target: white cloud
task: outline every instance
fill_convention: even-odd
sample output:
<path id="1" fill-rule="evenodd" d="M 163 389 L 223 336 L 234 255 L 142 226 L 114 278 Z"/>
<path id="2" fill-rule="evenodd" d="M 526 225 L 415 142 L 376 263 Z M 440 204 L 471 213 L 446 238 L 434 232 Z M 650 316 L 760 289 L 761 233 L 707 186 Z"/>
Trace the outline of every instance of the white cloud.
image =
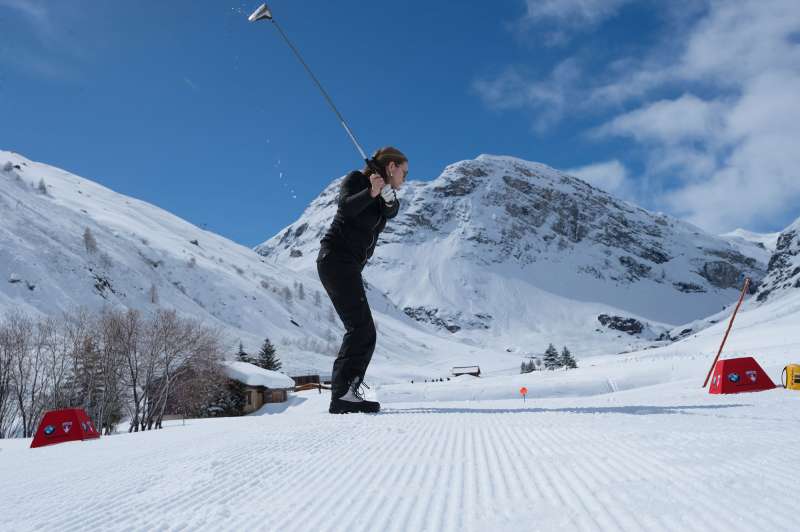
<path id="1" fill-rule="evenodd" d="M 629 186 L 627 168 L 618 160 L 614 159 L 609 161 L 597 163 L 585 166 L 565 170 L 564 172 L 577 177 L 599 188 L 617 195 L 627 195 Z"/>
<path id="2" fill-rule="evenodd" d="M 0 9 L 6 8 L 19 14 L 27 21 L 40 36 L 46 38 L 50 36 L 53 30 L 52 19 L 49 15 L 48 9 L 40 2 L 33 0 L 0 0 Z"/>
<path id="3" fill-rule="evenodd" d="M 800 49 L 790 36 L 800 30 L 800 7 L 796 0 L 713 0 L 710 4 L 709 15 L 700 21 L 689 36 L 685 52 L 678 66 L 680 75 L 687 79 L 703 81 L 711 78 L 715 84 L 736 87 L 744 80 L 760 75 L 766 70 L 789 68 L 797 69 L 800 58 Z"/>
<path id="4" fill-rule="evenodd" d="M 650 90 L 669 85 L 697 86 L 717 96 L 704 99 L 688 93 L 677 99 L 643 103 L 640 107 L 616 117 L 596 130 L 600 134 L 629 136 L 648 149 L 648 172 L 673 184 L 661 200 L 668 209 L 712 231 L 722 231 L 745 225 L 767 225 L 772 221 L 785 219 L 787 214 L 797 216 L 800 203 L 800 152 L 795 146 L 800 135 L 800 46 L 794 36 L 800 29 L 800 11 L 795 0 L 711 1 L 708 13 L 685 37 L 686 45 L 680 57 L 656 70 L 652 67 L 632 72 L 635 79 L 658 77 L 655 72 L 660 71 L 664 80 L 649 87 L 640 84 L 642 97 Z"/>
<path id="5" fill-rule="evenodd" d="M 489 107 L 496 109 L 507 109 L 526 108 L 534 111 L 534 128 L 541 133 L 548 127 L 561 119 L 569 103 L 573 99 L 576 85 L 581 76 L 576 60 L 566 59 L 556 66 L 547 79 L 533 82 L 516 69 L 508 68 L 495 79 L 474 81 L 473 88 Z"/>
<path id="6" fill-rule="evenodd" d="M 621 7 L 633 0 L 526 0 L 526 13 L 516 26 L 520 31 L 529 32 L 532 28 L 534 34 L 542 38 L 546 44 L 553 45 L 562 44 L 568 41 L 572 32 L 594 27 L 603 21 L 615 15 Z"/>
<path id="7" fill-rule="evenodd" d="M 494 87 L 507 108 L 529 109 L 535 112 L 537 128 L 552 125 L 569 113 L 584 120 L 602 113 L 615 113 L 598 126 L 586 131 L 588 138 L 620 137 L 632 140 L 636 154 L 644 154 L 645 171 L 638 176 L 634 188 L 651 196 L 639 198 L 649 207 L 668 209 L 716 233 L 747 225 L 774 228 L 780 221 L 800 215 L 800 151 L 796 147 L 800 134 L 800 13 L 797 0 L 699 0 L 662 6 L 669 31 L 648 50 L 633 57 L 616 57 L 604 65 L 587 66 L 593 55 L 569 58 L 561 63 L 569 65 L 573 76 L 557 75 L 556 69 L 543 82 L 517 74 L 512 83 L 483 82 L 483 88 Z M 540 25 L 561 20 L 569 31 L 601 23 L 616 13 L 626 2 L 564 1 L 529 2 L 524 21 Z M 692 12 L 692 17 L 679 15 L 682 4 Z M 625 153 L 615 157 L 624 160 Z"/>
<path id="8" fill-rule="evenodd" d="M 6 53 L 0 55 L 0 62 L 44 78 L 68 80 L 78 79 L 77 64 L 85 61 L 97 52 L 91 47 L 85 44 L 84 34 L 69 30 L 79 24 L 84 32 L 89 25 L 86 2 L 75 0 L 65 3 L 48 2 L 41 0 L 0 0 L 0 11 L 9 25 L 25 29 L 23 38 L 11 39 L 6 44 Z"/>
<path id="9" fill-rule="evenodd" d="M 704 140 L 720 132 L 723 128 L 725 105 L 714 101 L 705 101 L 691 94 L 686 94 L 675 100 L 660 100 L 646 105 L 630 112 L 620 115 L 596 130 L 597 135 L 608 135 L 629 136 L 639 141 L 662 142 L 668 144 L 676 144 L 687 141 Z"/>
<path id="10" fill-rule="evenodd" d="M 556 20 L 576 25 L 585 25 L 597 23 L 615 14 L 620 7 L 632 0 L 527 0 L 526 5 L 527 10 L 525 17 L 531 20 Z"/>
<path id="11" fill-rule="evenodd" d="M 695 223 L 712 230 L 727 229 L 737 226 L 764 225 L 771 221 L 798 217 L 800 204 L 800 151 L 797 147 L 797 141 L 800 137 L 800 104 L 797 96 L 800 92 L 800 72 L 764 73 L 743 87 L 743 95 L 730 110 L 727 131 L 732 141 L 726 148 L 727 153 L 703 181 L 689 184 L 672 192 L 665 197 L 665 202 L 673 211 Z"/>

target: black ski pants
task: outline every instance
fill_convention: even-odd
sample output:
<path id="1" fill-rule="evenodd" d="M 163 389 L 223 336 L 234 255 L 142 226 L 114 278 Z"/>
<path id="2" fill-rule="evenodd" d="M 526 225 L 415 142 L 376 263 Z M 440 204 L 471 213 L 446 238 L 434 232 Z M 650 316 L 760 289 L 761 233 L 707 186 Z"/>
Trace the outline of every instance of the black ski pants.
<path id="1" fill-rule="evenodd" d="M 333 304 L 335 309 L 345 328 L 345 333 L 336 359 L 333 365 L 331 388 L 332 397 L 336 398 L 345 394 L 349 384 L 356 376 L 363 379 L 376 345 L 376 330 L 364 288 L 360 264 L 349 256 L 340 254 L 335 251 L 323 250 L 317 257 L 317 268 L 320 279 Z"/>

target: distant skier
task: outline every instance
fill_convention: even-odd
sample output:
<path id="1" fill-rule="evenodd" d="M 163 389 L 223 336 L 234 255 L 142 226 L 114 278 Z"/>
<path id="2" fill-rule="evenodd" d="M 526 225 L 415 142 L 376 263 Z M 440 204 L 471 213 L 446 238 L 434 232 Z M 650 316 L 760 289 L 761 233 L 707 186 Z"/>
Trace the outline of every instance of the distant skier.
<path id="1" fill-rule="evenodd" d="M 367 166 L 361 171 L 354 171 L 345 176 L 339 192 L 337 211 L 329 229 L 321 240 L 321 247 L 317 259 L 317 268 L 320 279 L 346 329 L 338 355 L 333 365 L 330 413 L 379 412 L 380 403 L 364 399 L 362 387 L 364 376 L 376 345 L 376 330 L 366 296 L 361 272 L 374 251 L 379 235 L 383 230 L 388 219 L 395 217 L 399 208 L 399 201 L 394 193 L 404 184 L 408 171 L 408 161 L 405 155 L 394 147 L 385 147 L 376 151 L 372 158 L 387 172 L 388 184 L 379 174 L 373 174 Z"/>

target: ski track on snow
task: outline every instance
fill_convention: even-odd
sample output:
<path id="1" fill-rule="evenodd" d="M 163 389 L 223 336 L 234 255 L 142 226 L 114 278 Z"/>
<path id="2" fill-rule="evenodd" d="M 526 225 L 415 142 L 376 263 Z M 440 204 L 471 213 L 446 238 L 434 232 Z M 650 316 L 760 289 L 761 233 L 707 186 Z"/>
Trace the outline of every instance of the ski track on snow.
<path id="1" fill-rule="evenodd" d="M 798 488 L 784 466 L 796 447 L 795 438 L 772 421 L 758 416 L 758 407 L 747 403 L 663 407 L 621 406 L 516 408 L 510 401 L 444 403 L 434 406 L 386 405 L 381 415 L 328 416 L 322 395 L 309 401 L 282 415 L 189 422 L 156 432 L 105 437 L 100 440 L 33 450 L 22 448 L 0 449 L 0 477 L 15 473 L 15 482 L 0 484 L 0 530 L 185 530 L 368 531 L 551 530 L 696 531 L 769 529 L 787 530 L 783 511 L 796 500 Z M 761 408 L 779 419 L 781 413 Z"/>

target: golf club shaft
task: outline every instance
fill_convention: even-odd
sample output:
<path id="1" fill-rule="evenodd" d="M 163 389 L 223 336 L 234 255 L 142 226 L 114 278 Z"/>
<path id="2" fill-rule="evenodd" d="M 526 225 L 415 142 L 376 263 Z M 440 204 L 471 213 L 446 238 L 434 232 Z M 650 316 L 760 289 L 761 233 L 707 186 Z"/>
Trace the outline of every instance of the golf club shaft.
<path id="1" fill-rule="evenodd" d="M 304 67 L 340 121 L 341 124 L 365 162 L 374 170 L 379 170 L 372 160 L 368 158 L 364 151 L 360 145 L 341 114 L 330 97 L 303 58 L 299 52 L 291 42 L 281 28 L 273 18 L 271 20 L 281 35 L 284 40 Z"/>

